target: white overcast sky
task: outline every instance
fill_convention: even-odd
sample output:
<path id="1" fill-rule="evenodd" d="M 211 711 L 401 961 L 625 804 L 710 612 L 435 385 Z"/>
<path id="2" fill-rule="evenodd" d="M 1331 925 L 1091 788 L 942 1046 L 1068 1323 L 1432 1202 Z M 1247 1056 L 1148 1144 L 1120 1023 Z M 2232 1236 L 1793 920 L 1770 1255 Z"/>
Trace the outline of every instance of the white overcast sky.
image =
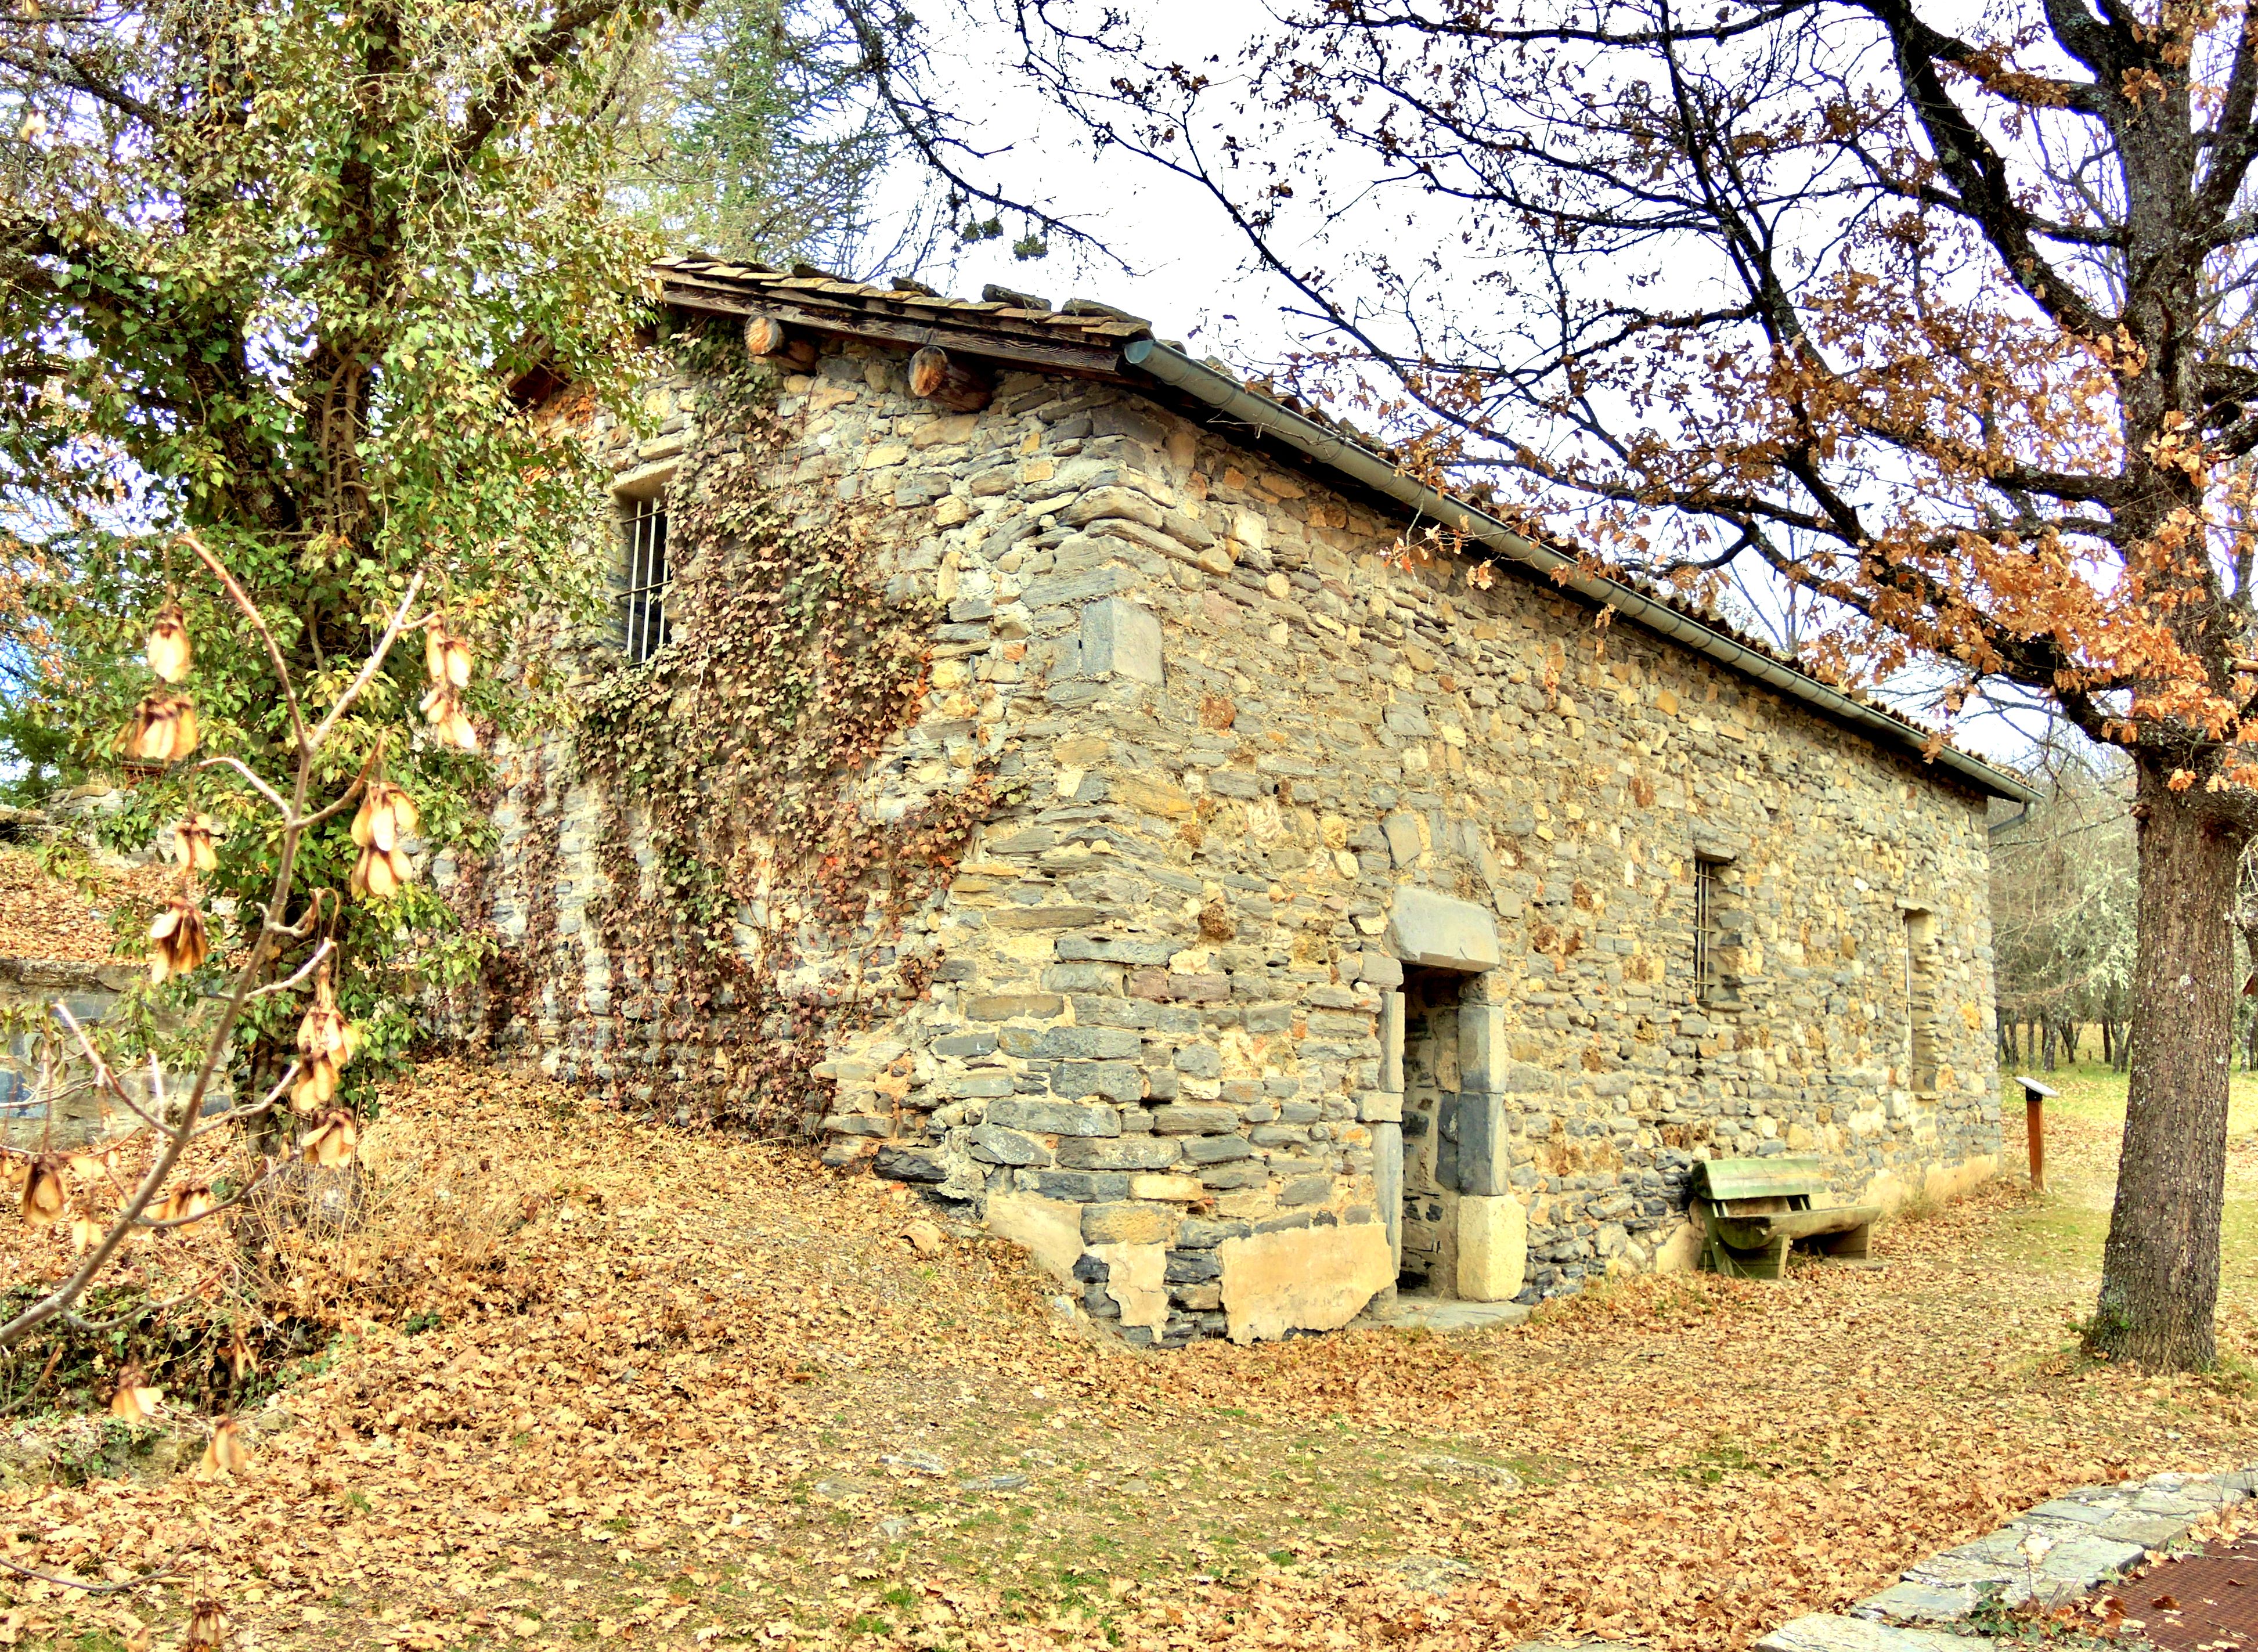
<path id="1" fill-rule="evenodd" d="M 1005 238 L 941 252 L 926 268 L 926 279 L 943 290 L 969 296 L 992 280 L 1061 302 L 1071 295 L 1097 299 L 1150 319 L 1161 337 L 1184 341 L 1195 355 L 1218 354 L 1243 366 L 1273 358 L 1289 341 L 1276 285 L 1249 267 L 1243 242 L 1203 191 L 1119 149 L 1097 155 L 1081 128 L 1017 74 L 1017 39 L 982 0 L 967 0 L 966 13 L 941 4 L 931 8 L 940 61 L 950 71 L 945 89 L 969 117 L 964 136 L 995 150 L 985 165 L 989 175 L 1016 198 L 1038 201 L 1102 241 L 1129 269 L 1054 239 L 1048 258 L 1018 261 L 1009 249 L 1022 226 L 1006 218 Z M 1135 8 L 1148 42 L 1172 59 L 1192 61 L 1218 53 L 1230 59 L 1269 21 L 1266 8 L 1240 0 L 1146 0 Z"/>

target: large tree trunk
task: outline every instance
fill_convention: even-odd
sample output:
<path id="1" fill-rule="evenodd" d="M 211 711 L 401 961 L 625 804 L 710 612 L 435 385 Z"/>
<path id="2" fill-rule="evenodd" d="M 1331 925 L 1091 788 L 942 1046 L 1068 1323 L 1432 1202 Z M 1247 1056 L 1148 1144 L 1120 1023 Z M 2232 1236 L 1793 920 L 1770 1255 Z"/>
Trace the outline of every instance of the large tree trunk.
<path id="1" fill-rule="evenodd" d="M 2084 1344 L 2091 1353 L 2162 1369 L 2201 1369 L 2212 1364 L 2235 990 L 2228 909 L 2235 895 L 2240 830 L 2206 814 L 2201 792 L 2173 792 L 2159 766 L 2142 761 L 2138 783 L 2139 877 L 2134 998 L 2127 1107 L 2114 1204 L 2103 1259 L 2103 1284 Z"/>

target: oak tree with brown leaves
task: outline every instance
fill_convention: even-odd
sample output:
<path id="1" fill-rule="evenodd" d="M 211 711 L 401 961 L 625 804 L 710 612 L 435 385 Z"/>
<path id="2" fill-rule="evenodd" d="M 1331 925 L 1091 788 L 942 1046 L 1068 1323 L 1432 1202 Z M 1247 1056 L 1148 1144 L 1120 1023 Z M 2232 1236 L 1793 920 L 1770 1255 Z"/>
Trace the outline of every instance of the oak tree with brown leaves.
<path id="1" fill-rule="evenodd" d="M 1299 365 L 1387 385 L 1399 428 L 1419 428 L 1418 460 L 1443 476 L 1499 475 L 1527 528 L 1580 542 L 1595 561 L 1697 588 L 1736 564 L 1821 599 L 1834 622 L 1805 652 L 1817 668 L 1878 680 L 1925 658 L 1951 670 L 1950 714 L 1978 692 L 2029 695 L 2134 760 L 2141 836 L 2136 1002 L 2128 1120 L 2091 1350 L 2169 1368 L 2212 1361 L 2234 986 L 2229 914 L 2239 858 L 2258 820 L 2249 474 L 2258 429 L 2249 282 L 2258 264 L 2258 10 L 2168 0 L 2017 0 L 1983 15 L 1875 0 L 1303 0 L 1241 54 L 1185 65 L 1147 49 L 1122 13 L 1050 0 L 1019 0 L 1026 68 L 1108 143 L 1133 149 L 1209 192 L 1301 308 L 1311 351 Z"/>

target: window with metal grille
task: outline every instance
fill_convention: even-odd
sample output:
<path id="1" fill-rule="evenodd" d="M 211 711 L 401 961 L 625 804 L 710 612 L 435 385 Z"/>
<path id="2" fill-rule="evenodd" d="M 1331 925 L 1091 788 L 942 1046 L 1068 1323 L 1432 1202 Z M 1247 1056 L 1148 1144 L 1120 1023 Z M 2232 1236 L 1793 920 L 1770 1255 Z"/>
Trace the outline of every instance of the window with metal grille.
<path id="1" fill-rule="evenodd" d="M 1719 956 L 1722 946 L 1719 925 L 1721 861 L 1697 856 L 1694 861 L 1694 975 L 1696 999 L 1708 1003 L 1723 996 Z"/>
<path id="2" fill-rule="evenodd" d="M 624 501 L 626 511 L 622 520 L 624 581 L 621 599 L 622 643 L 631 661 L 647 661 L 670 637 L 664 603 L 671 573 L 667 555 L 667 518 L 663 493 Z"/>

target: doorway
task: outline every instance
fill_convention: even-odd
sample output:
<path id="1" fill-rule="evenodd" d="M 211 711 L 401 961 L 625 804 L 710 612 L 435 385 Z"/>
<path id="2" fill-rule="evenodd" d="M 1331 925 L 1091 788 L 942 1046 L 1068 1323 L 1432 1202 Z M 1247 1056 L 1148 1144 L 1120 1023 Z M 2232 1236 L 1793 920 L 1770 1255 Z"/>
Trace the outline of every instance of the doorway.
<path id="1" fill-rule="evenodd" d="M 1406 966 L 1402 990 L 1403 996 L 1402 1247 L 1397 1288 L 1402 1292 L 1450 1297 L 1457 1294 L 1459 1107 L 1462 1081 L 1459 1047 L 1459 1017 L 1467 975 L 1453 970 Z"/>

